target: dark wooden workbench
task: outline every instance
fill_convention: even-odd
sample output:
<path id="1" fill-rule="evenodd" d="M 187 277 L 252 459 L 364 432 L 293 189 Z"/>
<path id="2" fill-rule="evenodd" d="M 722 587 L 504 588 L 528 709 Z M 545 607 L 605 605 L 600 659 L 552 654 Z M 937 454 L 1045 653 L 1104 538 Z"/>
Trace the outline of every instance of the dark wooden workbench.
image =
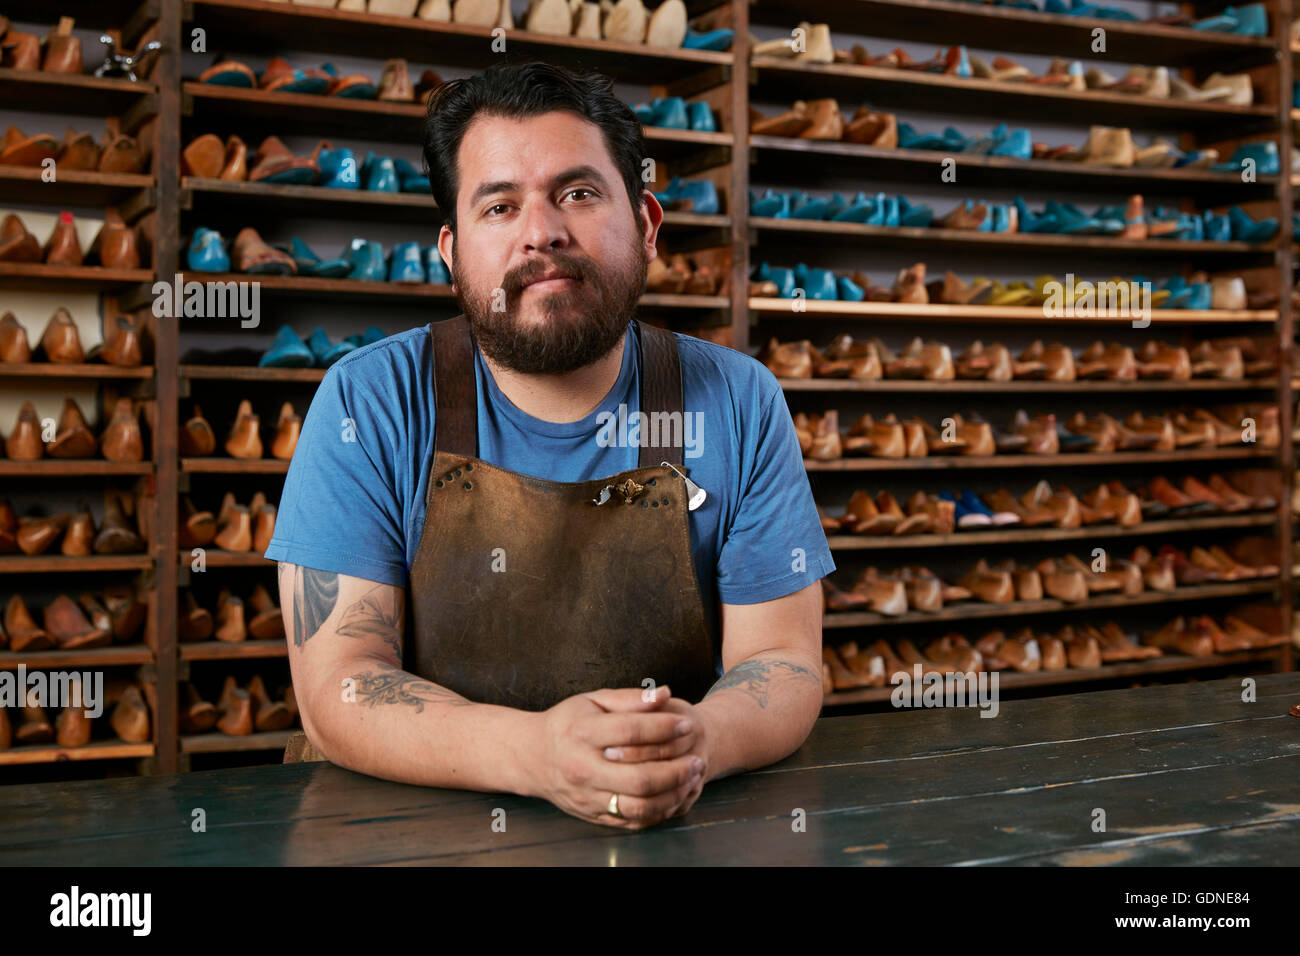
<path id="1" fill-rule="evenodd" d="M 1300 673 L 1260 676 L 1257 703 L 1242 703 L 1240 681 L 1230 680 L 1002 702 L 998 718 L 979 718 L 977 710 L 930 710 L 822 719 L 801 751 L 779 765 L 710 785 L 688 817 L 642 833 L 627 833 L 578 822 L 540 800 L 426 789 L 380 781 L 323 764 L 269 766 L 158 777 L 0 788 L 0 865 L 62 864 L 300 865 L 413 863 L 562 864 L 1296 864 L 1300 856 L 1300 721 L 1287 711 L 1300 700 Z M 206 810 L 207 833 L 191 832 L 193 809 Z M 492 832 L 493 808 L 506 810 L 507 832 Z M 1107 813 L 1106 833 L 1091 830 L 1094 807 Z M 792 811 L 806 810 L 806 832 L 792 832 Z"/>

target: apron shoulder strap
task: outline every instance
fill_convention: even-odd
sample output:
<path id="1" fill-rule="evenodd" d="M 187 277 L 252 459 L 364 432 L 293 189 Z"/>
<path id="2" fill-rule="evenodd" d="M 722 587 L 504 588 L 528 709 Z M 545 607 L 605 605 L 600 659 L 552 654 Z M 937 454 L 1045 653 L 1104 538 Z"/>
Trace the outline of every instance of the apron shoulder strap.
<path id="1" fill-rule="evenodd" d="M 478 457 L 477 409 L 475 348 L 468 319 L 460 314 L 454 318 L 430 324 L 434 361 L 435 449 L 452 455 Z M 676 338 L 673 332 L 637 322 L 641 348 L 640 407 L 645 414 L 666 413 L 668 417 L 656 420 L 661 427 L 651 427 L 642 440 L 656 439 L 656 444 L 641 444 L 638 467 L 654 467 L 665 461 L 680 467 L 683 463 L 684 404 L 680 360 Z"/>
<path id="2" fill-rule="evenodd" d="M 680 360 L 676 336 L 671 330 L 662 329 L 637 321 L 641 347 L 640 410 L 648 416 L 657 413 L 667 413 L 668 417 L 658 419 L 660 427 L 650 427 L 649 433 L 641 436 L 642 442 L 657 438 L 656 444 L 641 444 L 638 468 L 658 466 L 663 460 L 680 467 L 683 463 L 684 402 Z"/>
<path id="3" fill-rule="evenodd" d="M 453 318 L 430 324 L 434 362 L 435 432 L 435 450 L 458 456 L 477 457 L 477 409 L 475 349 L 468 320 L 463 314 Z"/>

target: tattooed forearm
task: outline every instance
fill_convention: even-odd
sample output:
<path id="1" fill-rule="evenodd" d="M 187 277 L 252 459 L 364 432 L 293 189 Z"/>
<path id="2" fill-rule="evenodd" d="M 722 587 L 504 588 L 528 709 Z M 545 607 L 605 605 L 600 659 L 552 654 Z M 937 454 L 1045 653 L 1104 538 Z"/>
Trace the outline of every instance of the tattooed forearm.
<path id="1" fill-rule="evenodd" d="M 402 654 L 401 616 L 403 593 L 397 589 L 387 585 L 377 585 L 365 594 L 362 598 L 345 609 L 335 630 L 340 635 L 360 638 L 377 637 L 384 641 L 392 651 L 396 660 L 400 662 Z"/>
<path id="2" fill-rule="evenodd" d="M 297 566 L 289 566 L 287 573 L 282 567 L 280 590 L 284 591 L 286 583 L 290 585 L 293 598 L 294 631 L 293 639 L 296 646 L 301 646 L 319 631 L 320 627 L 333 611 L 338 599 L 338 574 Z"/>
<path id="3" fill-rule="evenodd" d="M 739 688 L 753 698 L 762 709 L 766 707 L 769 695 L 769 682 L 774 677 L 790 677 L 814 681 L 821 686 L 821 676 L 800 665 L 780 659 L 752 659 L 741 662 L 723 675 L 706 694 L 706 698 L 717 692 L 732 688 Z"/>
<path id="4" fill-rule="evenodd" d="M 447 689 L 396 668 L 381 667 L 378 671 L 355 675 L 351 678 L 355 683 L 355 700 L 372 708 L 381 704 L 392 704 L 413 707 L 417 713 L 423 713 L 424 703 L 447 703 L 457 706 L 468 706 L 474 703 Z"/>

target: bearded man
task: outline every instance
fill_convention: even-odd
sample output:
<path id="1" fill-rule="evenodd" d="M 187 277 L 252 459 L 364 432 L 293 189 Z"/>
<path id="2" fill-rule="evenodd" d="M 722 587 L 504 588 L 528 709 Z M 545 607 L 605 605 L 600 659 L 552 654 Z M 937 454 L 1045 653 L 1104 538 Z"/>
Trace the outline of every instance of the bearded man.
<path id="1" fill-rule="evenodd" d="M 640 179 L 645 153 L 640 124 L 603 76 L 525 62 L 443 84 L 430 99 L 423 155 L 444 221 L 437 240 L 463 314 L 359 348 L 329 368 L 313 401 L 286 479 L 268 559 L 276 560 L 296 698 L 309 742 L 324 758 L 355 771 L 412 784 L 532 795 L 593 823 L 637 830 L 688 812 L 709 780 L 780 760 L 803 743 L 821 707 L 821 578 L 834 570 L 781 387 L 767 368 L 741 352 L 640 323 L 634 318 L 664 212 Z"/>

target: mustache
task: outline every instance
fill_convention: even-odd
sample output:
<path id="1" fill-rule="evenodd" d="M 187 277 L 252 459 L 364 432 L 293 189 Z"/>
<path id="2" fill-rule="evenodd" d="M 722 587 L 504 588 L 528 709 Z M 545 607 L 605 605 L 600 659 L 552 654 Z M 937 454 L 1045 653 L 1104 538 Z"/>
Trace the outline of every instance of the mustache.
<path id="1" fill-rule="evenodd" d="M 514 297 L 528 284 L 549 273 L 557 273 L 557 277 L 562 277 L 586 281 L 594 274 L 594 269 L 588 258 L 563 254 L 552 254 L 545 259 L 533 260 L 507 273 L 503 279 L 502 288 L 508 297 Z"/>

